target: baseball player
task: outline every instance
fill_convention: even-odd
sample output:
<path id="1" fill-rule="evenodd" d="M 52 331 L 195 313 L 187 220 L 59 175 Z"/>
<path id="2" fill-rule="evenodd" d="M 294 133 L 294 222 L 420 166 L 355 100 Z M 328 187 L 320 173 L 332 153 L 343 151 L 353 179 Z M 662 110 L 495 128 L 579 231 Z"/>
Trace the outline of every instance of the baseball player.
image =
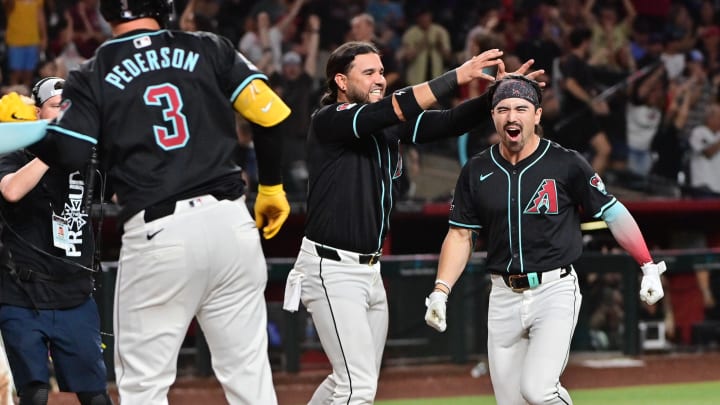
<path id="1" fill-rule="evenodd" d="M 321 343 L 334 369 L 315 392 L 309 404 L 365 404 L 373 402 L 388 328 L 388 305 L 380 271 L 381 248 L 388 230 L 394 192 L 394 182 L 402 173 L 399 143 L 420 143 L 460 135 L 477 124 L 477 109 L 489 102 L 484 98 L 472 99 L 451 110 L 427 111 L 438 99 L 456 90 L 457 86 L 476 79 L 493 80 L 492 76 L 481 73 L 484 67 L 503 64 L 498 58 L 503 53 L 496 49 L 486 51 L 453 70 L 431 81 L 397 91 L 384 98 L 386 83 L 378 50 L 373 44 L 362 42 L 349 42 L 339 47 L 330 55 L 326 69 L 328 89 L 321 102 L 323 106 L 313 114 L 307 141 L 309 180 L 305 234 L 296 263 L 287 280 L 285 309 L 296 310 L 300 299 L 311 314 Z M 523 72 L 531 65 L 529 61 L 523 67 Z"/>
<path id="2" fill-rule="evenodd" d="M 615 239 L 641 266 L 643 275 L 639 297 L 648 304 L 654 304 L 664 296 L 660 276 L 665 269 L 665 262 L 654 263 L 636 223 L 624 205 L 608 192 L 600 178 L 580 154 L 540 137 L 537 129 L 541 118 L 541 91 L 538 84 L 521 76 L 509 76 L 490 87 L 491 114 L 501 141 L 475 156 L 464 166 L 457 182 L 449 220 L 450 227 L 441 250 L 435 287 L 427 300 L 426 323 L 441 332 L 446 329 L 445 308 L 447 298 L 466 265 L 473 248 L 473 232 L 485 231 L 488 242 L 487 266 L 492 282 L 488 318 L 488 357 L 492 382 L 496 399 L 499 405 L 540 404 L 572 404 L 571 397 L 558 381 L 568 360 L 571 338 L 577 321 L 581 300 L 577 276 L 573 264 L 582 253 L 579 206 L 596 218 L 605 220 Z"/>
<path id="3" fill-rule="evenodd" d="M 191 320 L 196 316 L 210 347 L 214 371 L 230 404 L 276 404 L 267 351 L 267 317 L 264 293 L 268 274 L 257 228 L 268 238 L 275 236 L 290 212 L 281 181 L 279 155 L 281 135 L 272 129 L 290 114 L 286 104 L 267 86 L 267 78 L 233 48 L 229 40 L 210 33 L 170 31 L 162 29 L 172 9 L 170 0 L 102 0 L 100 6 L 104 18 L 110 23 L 114 37 L 103 44 L 92 59 L 68 76 L 58 119 L 48 126 L 49 135 L 30 148 L 51 166 L 77 167 L 87 162 L 92 147 L 96 145 L 101 167 L 105 170 L 122 209 L 119 215 L 123 231 L 114 305 L 115 360 L 117 385 L 122 404 L 167 404 L 167 392 L 176 375 L 177 356 Z M 259 187 L 254 221 L 246 207 L 240 169 L 230 161 L 236 144 L 234 109 L 253 123 L 259 172 Z"/>
<path id="4" fill-rule="evenodd" d="M 88 191 L 83 170 L 70 171 L 49 167 L 24 149 L 0 156 L 0 194 L 2 198 L 2 219 L 6 222 L 2 234 L 2 241 L 10 254 L 0 268 L 0 327 L 21 405 L 47 405 L 49 384 L 48 350 L 52 358 L 55 372 L 61 391 L 75 392 L 82 405 L 113 404 L 107 393 L 107 376 L 101 344 L 99 315 L 92 293 L 94 287 L 93 260 L 95 247 L 91 225 L 84 203 Z M 39 81 L 32 90 L 38 119 L 53 119 L 59 112 L 64 79 L 49 76 Z M 12 115 L 0 117 L 4 121 L 16 121 L 22 114 L 13 120 Z"/>

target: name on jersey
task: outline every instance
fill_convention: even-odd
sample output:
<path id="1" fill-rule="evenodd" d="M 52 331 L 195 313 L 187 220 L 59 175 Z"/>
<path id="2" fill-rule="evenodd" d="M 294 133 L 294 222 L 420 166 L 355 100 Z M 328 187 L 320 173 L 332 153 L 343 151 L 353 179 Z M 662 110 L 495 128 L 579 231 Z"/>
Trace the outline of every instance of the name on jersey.
<path id="1" fill-rule="evenodd" d="M 142 52 L 135 53 L 132 57 L 124 59 L 112 68 L 110 73 L 105 76 L 105 81 L 122 90 L 125 89 L 125 85 L 129 83 L 135 78 L 144 73 L 154 71 L 171 68 L 185 70 L 191 72 L 195 70 L 199 57 L 199 53 L 176 48 L 163 47 L 159 49 L 153 49 Z"/>

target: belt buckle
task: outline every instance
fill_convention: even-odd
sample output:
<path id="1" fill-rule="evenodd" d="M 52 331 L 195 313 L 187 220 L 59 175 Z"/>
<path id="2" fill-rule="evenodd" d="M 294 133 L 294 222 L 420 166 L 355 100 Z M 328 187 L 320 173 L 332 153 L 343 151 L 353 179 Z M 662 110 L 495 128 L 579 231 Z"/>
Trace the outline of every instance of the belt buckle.
<path id="1" fill-rule="evenodd" d="M 379 254 L 373 254 L 370 258 L 368 262 L 368 265 L 371 266 L 378 262 L 381 255 L 381 254 L 377 253 Z"/>
<path id="2" fill-rule="evenodd" d="M 526 287 L 518 288 L 514 286 L 514 281 L 525 277 L 527 276 L 523 275 L 512 274 L 508 276 L 508 283 L 513 292 L 518 292 L 516 293 L 522 292 L 529 289 L 529 287 Z"/>

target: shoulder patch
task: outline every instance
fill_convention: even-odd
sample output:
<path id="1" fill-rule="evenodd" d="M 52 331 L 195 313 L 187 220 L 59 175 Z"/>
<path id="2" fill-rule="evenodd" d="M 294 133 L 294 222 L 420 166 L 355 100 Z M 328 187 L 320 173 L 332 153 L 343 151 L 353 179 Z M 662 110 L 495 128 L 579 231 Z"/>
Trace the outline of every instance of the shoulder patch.
<path id="1" fill-rule="evenodd" d="M 358 104 L 354 103 L 345 103 L 338 105 L 336 109 L 338 111 L 348 110 L 353 108 Z"/>
<path id="2" fill-rule="evenodd" d="M 603 182 L 600 177 L 596 172 L 591 178 L 590 181 L 590 185 L 594 187 L 604 194 L 607 194 L 607 191 Z"/>

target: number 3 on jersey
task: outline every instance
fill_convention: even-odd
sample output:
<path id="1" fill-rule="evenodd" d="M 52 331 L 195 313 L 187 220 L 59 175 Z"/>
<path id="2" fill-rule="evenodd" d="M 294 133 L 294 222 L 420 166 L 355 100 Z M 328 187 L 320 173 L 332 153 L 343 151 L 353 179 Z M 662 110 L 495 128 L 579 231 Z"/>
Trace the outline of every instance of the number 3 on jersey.
<path id="1" fill-rule="evenodd" d="M 168 83 L 158 85 L 150 86 L 146 90 L 144 96 L 144 100 L 146 104 L 151 106 L 168 107 L 163 109 L 163 117 L 167 123 L 166 125 L 154 125 L 153 128 L 157 144 L 165 150 L 170 150 L 184 147 L 187 143 L 190 136 L 188 131 L 188 127 L 186 117 L 181 111 L 184 104 L 178 88 L 173 85 Z"/>

